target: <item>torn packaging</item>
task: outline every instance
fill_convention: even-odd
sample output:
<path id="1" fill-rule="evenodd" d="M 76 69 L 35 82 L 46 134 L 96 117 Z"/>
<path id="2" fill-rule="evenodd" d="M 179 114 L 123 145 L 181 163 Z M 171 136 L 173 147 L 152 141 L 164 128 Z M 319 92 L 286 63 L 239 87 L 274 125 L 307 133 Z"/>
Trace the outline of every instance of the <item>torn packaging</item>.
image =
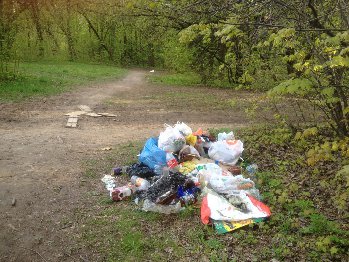
<path id="1" fill-rule="evenodd" d="M 241 210 L 233 205 L 227 200 L 222 196 L 218 194 L 212 190 L 208 189 L 208 193 L 203 199 L 201 207 L 201 219 L 204 224 L 209 224 L 210 220 L 219 221 L 226 221 L 235 224 L 240 223 L 244 225 L 250 223 L 244 223 L 248 220 L 254 221 L 254 219 L 266 218 L 270 216 L 271 214 L 269 207 L 264 204 L 253 197 L 249 195 L 242 191 L 240 191 L 240 195 L 241 199 L 246 207 L 246 210 Z M 235 227 L 234 229 L 239 228 Z"/>
<path id="2" fill-rule="evenodd" d="M 156 202 L 157 198 L 164 195 L 165 194 L 169 191 L 173 190 L 177 192 L 178 188 L 180 185 L 184 185 L 187 179 L 188 178 L 180 173 L 175 173 L 170 171 L 169 174 L 161 176 L 156 182 L 149 187 L 146 193 L 146 198 L 152 201 L 152 202 Z"/>

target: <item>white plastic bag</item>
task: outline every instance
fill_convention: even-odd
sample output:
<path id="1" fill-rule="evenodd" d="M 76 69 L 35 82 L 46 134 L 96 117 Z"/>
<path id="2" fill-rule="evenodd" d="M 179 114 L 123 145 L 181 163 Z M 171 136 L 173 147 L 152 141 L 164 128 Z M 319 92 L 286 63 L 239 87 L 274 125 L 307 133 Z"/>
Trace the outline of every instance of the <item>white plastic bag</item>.
<path id="1" fill-rule="evenodd" d="M 232 221 L 238 221 L 255 218 L 261 218 L 270 216 L 270 210 L 263 210 L 253 203 L 249 197 L 247 196 L 245 192 L 241 191 L 236 195 L 239 199 L 244 205 L 246 209 L 243 211 L 231 204 L 229 201 L 212 190 L 208 190 L 208 193 L 206 197 L 201 208 L 201 214 L 203 220 L 203 215 L 208 214 L 210 218 L 215 220 Z"/>
<path id="2" fill-rule="evenodd" d="M 116 185 L 115 178 L 113 176 L 109 175 L 105 175 L 101 180 L 105 185 L 105 186 L 108 191 L 112 191 L 115 187 L 116 189 Z"/>
<path id="3" fill-rule="evenodd" d="M 238 190 L 243 190 L 248 192 L 249 190 L 254 189 L 255 189 L 255 185 L 253 181 L 248 178 L 244 178 L 242 175 L 232 176 L 225 176 L 215 175 L 210 177 L 208 182 L 212 189 L 216 191 L 217 193 L 226 194 L 228 195 Z"/>
<path id="4" fill-rule="evenodd" d="M 163 150 L 169 152 L 177 152 L 182 149 L 186 142 L 185 137 L 181 134 L 179 130 L 174 128 L 170 126 L 167 126 L 164 132 L 161 132 L 159 138 L 158 143 L 158 147 Z"/>
<path id="5" fill-rule="evenodd" d="M 182 122 L 177 122 L 177 124 L 175 124 L 174 129 L 178 130 L 183 136 L 187 136 L 191 134 L 192 134 L 192 130 L 189 126 Z"/>
<path id="6" fill-rule="evenodd" d="M 224 164 L 231 165 L 235 165 L 239 159 L 244 149 L 243 147 L 243 143 L 239 140 L 222 140 L 224 141 L 219 141 L 212 143 L 211 147 L 209 149 L 208 154 L 211 159 L 218 161 Z"/>
<path id="7" fill-rule="evenodd" d="M 191 172 L 188 176 L 193 177 L 197 177 L 200 183 L 202 188 L 206 186 L 213 177 L 219 177 L 232 176 L 232 174 L 228 171 L 224 170 L 218 165 L 214 163 L 209 163 L 207 164 L 200 164 L 196 166 L 196 171 Z"/>
<path id="8" fill-rule="evenodd" d="M 219 133 L 218 135 L 218 139 L 217 139 L 218 141 L 229 140 L 234 140 L 235 138 L 233 132 L 228 132 L 230 133 L 222 132 L 224 133 Z"/>

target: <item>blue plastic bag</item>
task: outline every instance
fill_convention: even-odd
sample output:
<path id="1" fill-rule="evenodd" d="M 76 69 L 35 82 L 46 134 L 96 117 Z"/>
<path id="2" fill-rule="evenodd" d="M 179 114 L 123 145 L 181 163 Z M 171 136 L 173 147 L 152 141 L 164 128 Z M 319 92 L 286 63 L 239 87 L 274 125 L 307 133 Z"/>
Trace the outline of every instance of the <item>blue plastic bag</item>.
<path id="1" fill-rule="evenodd" d="M 158 148 L 158 139 L 156 138 L 151 138 L 146 141 L 146 142 L 142 151 L 139 157 L 139 161 L 143 163 L 152 169 L 154 169 L 156 165 L 157 166 L 166 166 L 166 152 Z"/>

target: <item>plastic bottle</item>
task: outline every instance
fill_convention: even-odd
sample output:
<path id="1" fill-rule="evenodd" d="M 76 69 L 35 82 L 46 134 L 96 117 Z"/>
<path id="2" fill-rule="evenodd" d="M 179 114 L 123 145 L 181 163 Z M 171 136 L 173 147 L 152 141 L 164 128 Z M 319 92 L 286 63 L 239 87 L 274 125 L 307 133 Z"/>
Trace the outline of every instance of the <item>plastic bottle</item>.
<path id="1" fill-rule="evenodd" d="M 123 187 L 119 187 L 115 188 L 112 190 L 110 192 L 112 200 L 116 201 L 120 201 L 124 199 L 125 198 L 129 197 L 133 194 L 134 190 L 134 188 L 126 186 L 121 186 Z"/>
<path id="2" fill-rule="evenodd" d="M 176 159 L 173 155 L 172 153 L 168 152 L 166 154 L 166 158 L 167 166 L 171 169 L 173 169 L 178 166 L 178 163 Z"/>
<path id="3" fill-rule="evenodd" d="M 154 170 L 154 172 L 155 174 L 160 176 L 163 175 L 169 174 L 169 167 L 165 166 L 155 165 Z"/>
<path id="4" fill-rule="evenodd" d="M 250 164 L 252 165 L 248 165 L 246 168 L 247 173 L 248 171 L 248 174 L 253 175 L 257 172 L 258 168 L 257 164 Z"/>
<path id="5" fill-rule="evenodd" d="M 175 199 L 177 195 L 177 191 L 172 189 L 171 190 L 162 195 L 157 198 L 155 202 L 156 204 L 167 205 L 171 204 L 172 201 L 175 200 Z"/>
<path id="6" fill-rule="evenodd" d="M 255 175 L 258 169 L 258 168 L 257 164 L 251 164 L 247 166 L 246 165 L 246 170 L 250 178 L 254 181 L 256 181 L 256 175 Z"/>
<path id="7" fill-rule="evenodd" d="M 154 168 L 154 173 L 157 175 L 162 175 L 163 170 L 163 166 L 159 165 L 155 165 Z"/>
<path id="8" fill-rule="evenodd" d="M 142 190 L 146 190 L 150 187 L 150 183 L 145 179 L 141 178 L 137 176 L 132 176 L 131 179 L 131 184 L 135 185 L 136 186 L 136 190 L 138 191 Z"/>

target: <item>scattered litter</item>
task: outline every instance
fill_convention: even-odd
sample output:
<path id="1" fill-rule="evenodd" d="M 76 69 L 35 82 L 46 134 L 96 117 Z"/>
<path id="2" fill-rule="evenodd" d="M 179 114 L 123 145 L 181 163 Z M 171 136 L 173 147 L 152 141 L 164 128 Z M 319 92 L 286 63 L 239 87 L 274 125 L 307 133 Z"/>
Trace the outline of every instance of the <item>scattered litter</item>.
<path id="1" fill-rule="evenodd" d="M 193 146 L 185 145 L 179 152 L 179 158 L 180 162 L 190 161 L 194 159 L 195 158 L 200 159 L 200 155 L 199 153 Z"/>
<path id="2" fill-rule="evenodd" d="M 11 205 L 14 206 L 15 206 L 17 201 L 16 198 L 13 198 L 11 202 Z"/>
<path id="3" fill-rule="evenodd" d="M 127 166 L 124 166 L 120 167 L 116 167 L 112 168 L 112 175 L 117 176 L 119 176 L 126 173 L 126 172 L 129 167 Z"/>
<path id="4" fill-rule="evenodd" d="M 152 169 L 154 169 L 157 167 L 166 166 L 166 152 L 162 150 L 158 147 L 158 138 L 149 138 L 146 142 L 142 151 L 139 157 L 139 161 Z"/>
<path id="5" fill-rule="evenodd" d="M 129 177 L 136 176 L 140 177 L 141 178 L 148 179 L 152 177 L 156 176 L 156 173 L 150 168 L 146 165 L 142 163 L 136 163 L 128 167 L 127 167 L 125 171 L 128 176 L 129 174 Z"/>
<path id="6" fill-rule="evenodd" d="M 149 180 L 148 182 L 147 180 L 140 177 L 133 175 L 135 176 L 132 176 L 130 180 L 132 185 L 134 185 L 136 187 L 136 191 L 144 191 L 148 190 L 148 189 L 150 186 Z"/>
<path id="7" fill-rule="evenodd" d="M 219 133 L 217 137 L 218 142 L 219 141 L 228 140 L 235 140 L 235 136 L 234 136 L 233 132 L 228 132 L 230 133 L 222 132 L 224 133 Z"/>
<path id="8" fill-rule="evenodd" d="M 131 195 L 135 192 L 134 187 L 130 186 L 121 186 L 123 187 L 113 188 L 111 191 L 111 197 L 113 201 L 120 201 L 125 199 L 131 197 Z"/>
<path id="9" fill-rule="evenodd" d="M 159 138 L 158 143 L 158 147 L 163 150 L 165 151 L 172 152 L 177 152 L 182 149 L 186 142 L 185 138 L 182 133 L 178 129 L 171 126 L 167 126 L 165 130 L 166 131 L 161 132 Z"/>
<path id="10" fill-rule="evenodd" d="M 146 199 L 143 204 L 143 206 L 142 210 L 147 212 L 148 211 L 167 214 L 176 213 L 180 212 L 182 208 L 181 205 L 181 203 L 179 202 L 173 205 L 166 205 L 156 204 L 147 199 Z"/>
<path id="11" fill-rule="evenodd" d="M 109 151 L 113 149 L 110 147 L 106 147 L 101 149 L 103 151 Z"/>
<path id="12" fill-rule="evenodd" d="M 153 73 L 156 72 L 154 71 L 156 70 L 152 70 L 148 72 Z"/>
<path id="13" fill-rule="evenodd" d="M 77 127 L 78 117 L 76 116 L 70 116 L 68 119 L 66 126 L 67 127 L 75 128 Z"/>
<path id="14" fill-rule="evenodd" d="M 115 187 L 116 189 L 116 183 L 114 177 L 110 175 L 105 175 L 101 180 L 105 185 L 105 186 L 108 191 L 112 191 Z"/>
<path id="15" fill-rule="evenodd" d="M 223 141 L 218 141 L 213 143 L 209 149 L 208 154 L 211 159 L 224 163 L 228 165 L 235 165 L 239 159 L 242 152 L 244 151 L 243 144 L 240 140 L 221 140 Z"/>
<path id="16" fill-rule="evenodd" d="M 261 202 L 261 197 L 254 178 L 258 173 L 258 166 L 254 164 L 247 164 L 241 156 L 244 150 L 242 141 L 235 138 L 233 132 L 225 133 L 220 133 L 215 137 L 200 127 L 195 133 L 186 123 L 179 122 L 173 126 L 165 125 L 165 129 L 160 133 L 159 137 L 149 138 L 146 142 L 138 158 L 139 162 L 128 166 L 117 166 L 112 169 L 111 175 L 105 175 L 102 180 L 110 194 L 111 199 L 115 201 L 122 201 L 126 199 L 132 199 L 142 210 L 167 214 L 177 213 L 190 206 L 201 207 L 201 223 L 212 225 L 219 234 L 230 232 L 244 226 L 266 220 L 271 214 L 269 207 Z M 116 186 L 116 179 L 121 179 L 121 175 L 127 175 L 130 182 L 120 187 Z"/>

